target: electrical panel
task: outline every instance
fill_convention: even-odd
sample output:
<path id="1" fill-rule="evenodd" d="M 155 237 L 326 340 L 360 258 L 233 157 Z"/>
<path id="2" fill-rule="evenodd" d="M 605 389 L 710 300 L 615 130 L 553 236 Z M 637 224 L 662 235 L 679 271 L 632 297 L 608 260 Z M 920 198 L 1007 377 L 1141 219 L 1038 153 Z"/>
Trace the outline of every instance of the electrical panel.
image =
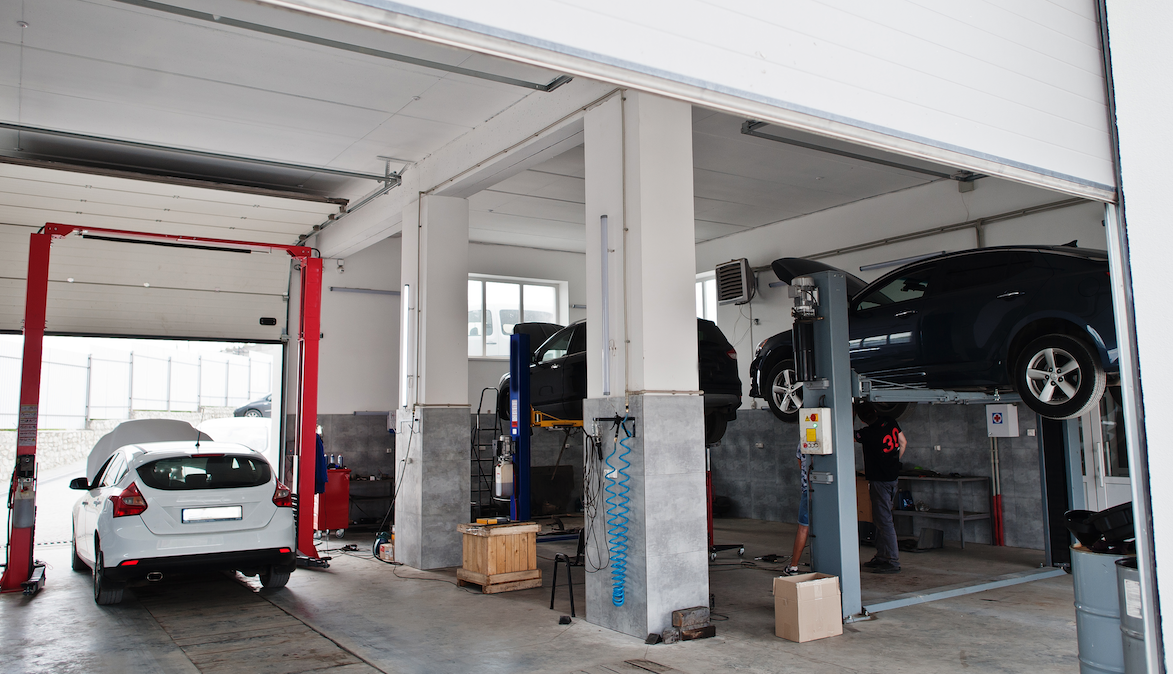
<path id="1" fill-rule="evenodd" d="M 831 408 L 800 408 L 799 413 L 799 423 L 800 445 L 802 454 L 819 455 L 832 455 Z"/>

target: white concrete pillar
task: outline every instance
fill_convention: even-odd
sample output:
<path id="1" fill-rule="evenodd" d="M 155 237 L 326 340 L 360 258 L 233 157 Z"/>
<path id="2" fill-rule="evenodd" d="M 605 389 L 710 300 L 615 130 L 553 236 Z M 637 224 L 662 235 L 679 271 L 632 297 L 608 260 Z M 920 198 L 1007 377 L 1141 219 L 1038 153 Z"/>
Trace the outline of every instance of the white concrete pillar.
<path id="1" fill-rule="evenodd" d="M 403 316 L 400 343 L 404 382 L 397 421 L 396 466 L 397 499 L 395 521 L 396 559 L 416 568 L 442 568 L 461 564 L 462 544 L 456 525 L 469 519 L 470 463 L 470 412 L 468 400 L 467 322 L 468 204 L 465 199 L 429 196 L 410 202 L 403 211 L 401 266 Z"/>
<path id="2" fill-rule="evenodd" d="M 627 544 L 621 605 L 617 605 L 615 556 L 607 570 L 587 575 L 588 621 L 639 637 L 670 627 L 671 611 L 708 604 L 708 585 L 703 428 L 703 401 L 698 390 L 691 106 L 637 91 L 624 93 L 587 112 L 585 123 L 588 343 L 588 399 L 583 407 L 587 431 L 596 429 L 610 467 L 596 459 L 593 468 L 618 480 L 627 475 Z M 588 546 L 614 547 L 614 528 L 607 522 L 623 509 L 606 503 L 607 492 L 589 494 L 599 505 L 588 529 Z M 630 451 L 615 446 L 615 424 L 592 420 L 615 415 L 632 419 L 624 427 L 635 434 L 625 442 Z M 609 391 L 604 390 L 603 366 L 610 371 Z M 606 253 L 603 244 L 602 215 L 607 217 Z M 604 303 L 609 331 L 604 350 Z M 608 274 L 604 284 L 604 255 Z"/>

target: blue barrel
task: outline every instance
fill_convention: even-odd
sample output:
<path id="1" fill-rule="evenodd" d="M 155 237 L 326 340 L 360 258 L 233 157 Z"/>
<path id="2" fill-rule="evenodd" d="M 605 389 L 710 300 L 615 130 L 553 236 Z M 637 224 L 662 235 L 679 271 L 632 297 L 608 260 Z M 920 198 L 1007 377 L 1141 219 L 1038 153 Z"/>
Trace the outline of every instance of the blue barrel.
<path id="1" fill-rule="evenodd" d="M 1148 671 L 1144 638 L 1143 606 L 1140 594 L 1139 574 L 1135 557 L 1128 557 L 1116 561 L 1117 587 L 1119 598 L 1119 609 L 1124 668 L 1125 674 L 1144 674 Z"/>
<path id="2" fill-rule="evenodd" d="M 1071 546 L 1072 572 L 1073 576 L 1080 669 L 1081 674 L 1125 674 L 1123 649 L 1120 628 L 1120 615 L 1115 562 L 1123 557 L 1118 554 L 1094 553 L 1079 545 Z"/>

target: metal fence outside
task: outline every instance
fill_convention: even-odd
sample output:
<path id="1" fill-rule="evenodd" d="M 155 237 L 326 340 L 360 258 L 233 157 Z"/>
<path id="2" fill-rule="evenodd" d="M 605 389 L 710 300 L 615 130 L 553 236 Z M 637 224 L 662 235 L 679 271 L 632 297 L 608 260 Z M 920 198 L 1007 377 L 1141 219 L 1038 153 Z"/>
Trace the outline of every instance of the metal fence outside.
<path id="1" fill-rule="evenodd" d="M 243 355 L 225 353 L 201 354 L 183 351 L 142 353 L 105 351 L 83 354 L 57 349 L 45 348 L 42 364 L 39 428 L 76 430 L 86 428 L 89 420 L 127 420 L 132 410 L 192 412 L 204 406 L 238 407 L 269 394 L 271 390 L 273 359 L 269 354 L 253 352 Z M 21 376 L 21 348 L 15 343 L 0 343 L 0 429 L 16 428 Z"/>

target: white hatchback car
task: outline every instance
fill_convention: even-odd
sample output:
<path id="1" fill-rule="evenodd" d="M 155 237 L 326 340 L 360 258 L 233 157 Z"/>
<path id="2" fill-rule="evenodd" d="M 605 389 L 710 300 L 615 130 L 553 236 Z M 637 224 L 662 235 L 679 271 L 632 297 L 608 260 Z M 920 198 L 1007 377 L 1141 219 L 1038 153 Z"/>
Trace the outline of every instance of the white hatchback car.
<path id="1" fill-rule="evenodd" d="M 292 491 L 277 480 L 265 456 L 236 443 L 185 440 L 131 444 L 115 448 L 93 476 L 73 479 L 69 487 L 87 491 L 73 508 L 73 569 L 79 571 L 92 569 L 95 600 L 99 605 L 120 603 L 126 582 L 145 578 L 151 581 L 161 580 L 165 572 L 217 570 L 236 570 L 246 575 L 258 575 L 265 588 L 282 588 L 297 565 Z M 199 435 L 193 428 L 188 438 Z"/>

